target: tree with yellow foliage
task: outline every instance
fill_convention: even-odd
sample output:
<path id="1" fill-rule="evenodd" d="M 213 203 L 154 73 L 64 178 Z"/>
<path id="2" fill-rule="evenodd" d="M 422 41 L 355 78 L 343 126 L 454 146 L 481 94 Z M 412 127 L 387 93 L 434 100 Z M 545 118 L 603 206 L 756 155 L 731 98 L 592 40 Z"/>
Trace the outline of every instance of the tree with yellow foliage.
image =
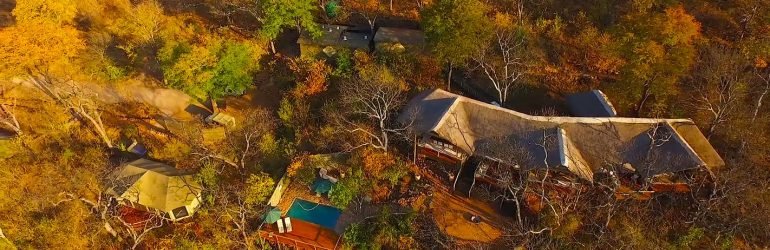
<path id="1" fill-rule="evenodd" d="M 81 33 L 72 25 L 76 11 L 60 2 L 54 1 L 32 1 L 22 3 L 13 11 L 18 20 L 16 25 L 0 31 L 0 66 L 3 70 L 0 77 L 9 78 L 25 77 L 21 81 L 28 81 L 40 91 L 50 97 L 79 120 L 90 123 L 108 147 L 113 147 L 112 143 L 104 124 L 101 119 L 101 113 L 97 108 L 100 103 L 92 96 L 85 96 L 91 92 L 86 92 L 73 80 L 81 78 L 79 66 L 76 62 L 86 46 Z"/>

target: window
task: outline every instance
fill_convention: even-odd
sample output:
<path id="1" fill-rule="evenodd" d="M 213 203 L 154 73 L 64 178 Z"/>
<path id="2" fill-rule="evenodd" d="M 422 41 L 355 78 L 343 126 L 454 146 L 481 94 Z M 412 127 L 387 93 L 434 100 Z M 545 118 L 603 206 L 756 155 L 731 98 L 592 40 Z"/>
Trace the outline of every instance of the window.
<path id="1" fill-rule="evenodd" d="M 173 216 L 174 214 L 175 219 L 179 219 L 184 218 L 189 216 L 189 214 L 186 208 L 187 207 L 181 206 L 183 207 L 179 207 L 172 210 Z"/>

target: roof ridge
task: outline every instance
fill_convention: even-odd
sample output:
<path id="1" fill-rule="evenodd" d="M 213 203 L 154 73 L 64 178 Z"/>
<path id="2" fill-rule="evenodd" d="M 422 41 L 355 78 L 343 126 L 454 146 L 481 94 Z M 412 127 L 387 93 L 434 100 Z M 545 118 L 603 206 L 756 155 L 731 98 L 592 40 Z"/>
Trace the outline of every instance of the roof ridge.
<path id="1" fill-rule="evenodd" d="M 440 116 L 441 118 L 437 121 L 435 125 L 430 128 L 434 131 L 446 122 L 446 120 L 449 116 L 448 114 L 455 110 L 455 109 L 458 105 L 460 100 L 459 96 L 456 96 L 452 98 L 453 100 L 451 105 L 445 110 L 444 110 Z"/>
<path id="2" fill-rule="evenodd" d="M 698 162 L 700 166 L 705 166 L 706 164 L 704 160 L 699 156 L 689 144 L 675 128 L 669 122 L 665 122 L 666 127 L 671 131 L 672 131 L 674 139 L 681 144 L 682 144 L 683 148 L 685 148 L 688 155 L 692 157 Z"/>
<path id="3" fill-rule="evenodd" d="M 452 96 L 458 100 L 481 105 L 487 108 L 505 112 L 528 120 L 546 122 L 552 122 L 557 124 L 568 123 L 594 123 L 592 124 L 601 123 L 625 123 L 650 124 L 664 122 L 687 122 L 692 123 L 692 120 L 683 118 L 677 119 L 653 118 L 618 117 L 579 117 L 557 116 L 536 116 L 523 113 L 513 110 L 493 105 L 460 95 L 436 88 L 434 91 L 442 92 L 445 94 Z"/>

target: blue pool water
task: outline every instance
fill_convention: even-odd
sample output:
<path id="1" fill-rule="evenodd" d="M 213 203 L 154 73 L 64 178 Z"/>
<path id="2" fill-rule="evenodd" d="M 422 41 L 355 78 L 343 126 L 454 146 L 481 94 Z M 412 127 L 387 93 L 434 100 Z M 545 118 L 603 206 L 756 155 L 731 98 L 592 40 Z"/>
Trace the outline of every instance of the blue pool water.
<path id="1" fill-rule="evenodd" d="M 295 199 L 287 214 L 288 217 L 296 218 L 308 222 L 320 225 L 326 228 L 334 230 L 341 212 L 339 209 L 330 206 L 322 205 L 312 202 L 300 199 Z"/>

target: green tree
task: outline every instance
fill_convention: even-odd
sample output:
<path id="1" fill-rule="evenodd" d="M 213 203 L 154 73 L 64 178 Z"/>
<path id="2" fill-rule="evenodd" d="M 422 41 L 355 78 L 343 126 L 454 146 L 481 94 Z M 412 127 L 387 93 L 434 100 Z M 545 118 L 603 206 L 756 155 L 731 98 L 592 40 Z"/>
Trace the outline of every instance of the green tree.
<path id="1" fill-rule="evenodd" d="M 480 41 L 485 41 L 489 39 L 491 35 L 491 20 L 485 16 L 489 12 L 489 8 L 485 4 L 478 0 L 440 0 L 432 5 L 425 8 L 421 13 L 421 25 L 425 33 L 427 42 L 435 56 L 448 64 L 447 87 L 450 88 L 452 70 L 454 66 L 462 64 L 466 62 L 477 48 Z"/>
<path id="2" fill-rule="evenodd" d="M 262 27 L 259 33 L 270 41 L 271 49 L 272 53 L 276 53 L 274 44 L 273 42 L 285 28 L 294 26 L 299 29 L 303 28 L 314 37 L 321 36 L 321 31 L 319 25 L 314 20 L 314 12 L 318 7 L 315 1 L 311 0 L 259 0 L 260 6 L 264 14 L 262 18 Z"/>
<path id="3" fill-rule="evenodd" d="M 275 183 L 271 177 L 265 173 L 260 173 L 258 174 L 251 174 L 246 182 L 245 197 L 245 202 L 252 205 L 261 203 L 265 201 L 270 195 L 273 189 Z"/>
<path id="4" fill-rule="evenodd" d="M 359 195 L 362 190 L 363 186 L 363 173 L 359 170 L 355 170 L 352 176 L 339 180 L 332 188 L 329 193 L 329 198 L 332 204 L 337 207 L 341 208 L 345 208 Z"/>
<path id="5" fill-rule="evenodd" d="M 183 90 L 189 94 L 202 99 L 206 97 L 218 99 L 228 95 L 243 93 L 253 82 L 252 74 L 257 70 L 258 63 L 255 54 L 256 47 L 245 43 L 232 41 L 214 40 L 202 45 L 192 45 L 184 43 L 169 42 L 159 53 L 159 58 L 162 62 L 166 84 L 172 87 Z"/>
<path id="6" fill-rule="evenodd" d="M 620 98 L 613 98 L 624 110 L 633 110 L 634 114 L 638 116 L 644 113 L 651 115 L 660 115 L 667 110 L 669 98 L 679 92 L 676 84 L 693 63 L 696 54 L 695 43 L 700 35 L 700 24 L 681 6 L 669 7 L 662 13 L 656 11 L 649 5 L 625 16 L 615 33 L 619 38 L 618 52 L 625 61 L 620 70 L 621 75 L 619 81 L 610 86 L 611 92 Z M 653 108 L 647 108 L 651 103 Z"/>

